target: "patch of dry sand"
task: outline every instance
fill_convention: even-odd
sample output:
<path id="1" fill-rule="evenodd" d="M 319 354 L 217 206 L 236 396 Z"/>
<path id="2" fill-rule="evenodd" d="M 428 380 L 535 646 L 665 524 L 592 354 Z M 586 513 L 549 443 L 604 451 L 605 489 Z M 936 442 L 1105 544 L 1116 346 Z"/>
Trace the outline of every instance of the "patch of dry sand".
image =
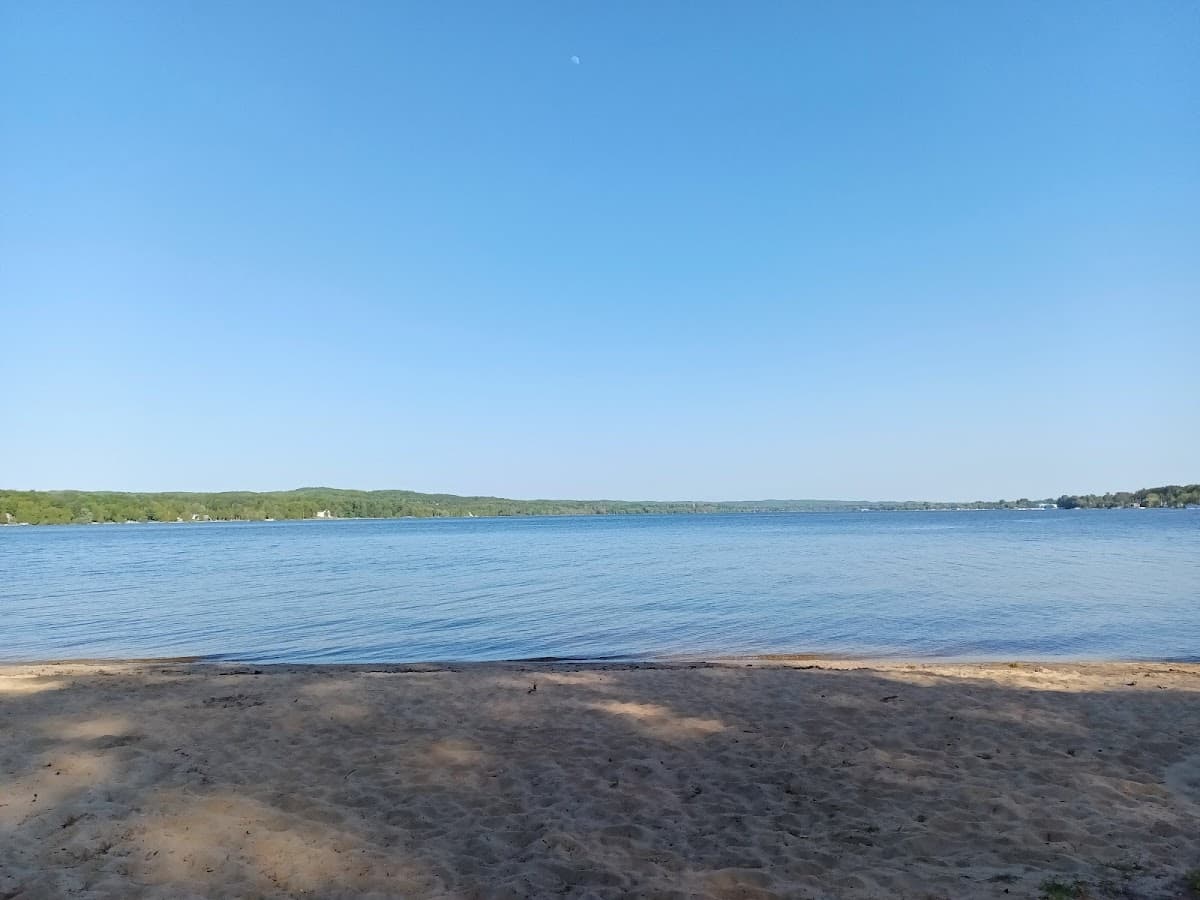
<path id="1" fill-rule="evenodd" d="M 1187 897 L 1184 874 L 1200 865 L 1200 666 L 1127 664 L 1022 666 L 864 664 L 774 660 L 724 664 L 234 668 L 172 663 L 71 664 L 0 667 L 0 898 L 104 897 L 505 897 L 918 898 L 1035 897 L 1047 877 L 1084 883 L 1089 897 Z"/>

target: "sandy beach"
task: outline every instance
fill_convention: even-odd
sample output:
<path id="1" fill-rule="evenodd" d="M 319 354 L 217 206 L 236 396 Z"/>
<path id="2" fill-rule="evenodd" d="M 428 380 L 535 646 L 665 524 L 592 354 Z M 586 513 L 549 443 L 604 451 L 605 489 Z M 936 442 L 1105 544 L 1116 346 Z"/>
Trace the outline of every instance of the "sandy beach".
<path id="1" fill-rule="evenodd" d="M 718 663 L 308 667 L 228 667 L 180 662 L 68 663 L 0 667 L 0 898 L 104 897 L 615 897 L 808 898 L 1191 897 L 1191 875 L 1200 863 L 1200 666 L 1175 664 L 943 665 L 786 660 L 740 660 Z"/>

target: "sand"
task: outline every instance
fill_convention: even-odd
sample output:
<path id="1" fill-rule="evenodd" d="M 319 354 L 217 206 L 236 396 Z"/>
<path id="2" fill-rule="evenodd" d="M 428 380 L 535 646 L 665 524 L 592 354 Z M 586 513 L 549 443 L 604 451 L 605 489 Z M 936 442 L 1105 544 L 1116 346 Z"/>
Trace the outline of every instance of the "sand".
<path id="1" fill-rule="evenodd" d="M 0 898 L 101 897 L 477 897 L 948 898 L 1039 897 L 1058 879 L 1066 897 L 1189 897 L 1188 875 L 1200 862 L 1200 666 L 1159 664 L 1047 665 L 912 665 L 762 660 L 716 664 L 367 667 L 229 667 L 173 662 L 0 666 Z"/>

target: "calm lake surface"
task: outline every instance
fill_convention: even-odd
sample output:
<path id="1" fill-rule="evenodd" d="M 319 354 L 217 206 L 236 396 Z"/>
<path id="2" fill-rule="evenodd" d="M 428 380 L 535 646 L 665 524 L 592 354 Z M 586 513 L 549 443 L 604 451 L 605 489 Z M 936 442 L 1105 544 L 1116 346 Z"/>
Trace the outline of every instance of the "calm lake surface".
<path id="1" fill-rule="evenodd" d="M 996 511 L 236 523 L 0 528 L 0 660 L 191 655 L 250 661 L 344 662 L 511 659 L 548 656 L 597 658 L 783 652 L 986 658 L 1200 658 L 1200 510 Z"/>

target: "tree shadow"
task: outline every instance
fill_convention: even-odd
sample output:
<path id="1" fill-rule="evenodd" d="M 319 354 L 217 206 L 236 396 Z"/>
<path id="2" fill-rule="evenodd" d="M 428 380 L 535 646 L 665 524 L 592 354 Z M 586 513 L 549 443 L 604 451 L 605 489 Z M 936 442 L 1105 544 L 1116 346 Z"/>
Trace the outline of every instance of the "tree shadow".
<path id="1" fill-rule="evenodd" d="M 715 665 L 494 665 L 451 667 L 272 667 L 250 670 L 171 664 L 69 665 L 0 669 L 0 896 L 309 897 L 1035 897 L 1046 879 L 1057 876 L 1097 897 L 1186 897 L 1182 875 L 1200 862 L 1200 667 L 1141 665 L 1076 668 L 825 668 L 756 663 Z"/>

